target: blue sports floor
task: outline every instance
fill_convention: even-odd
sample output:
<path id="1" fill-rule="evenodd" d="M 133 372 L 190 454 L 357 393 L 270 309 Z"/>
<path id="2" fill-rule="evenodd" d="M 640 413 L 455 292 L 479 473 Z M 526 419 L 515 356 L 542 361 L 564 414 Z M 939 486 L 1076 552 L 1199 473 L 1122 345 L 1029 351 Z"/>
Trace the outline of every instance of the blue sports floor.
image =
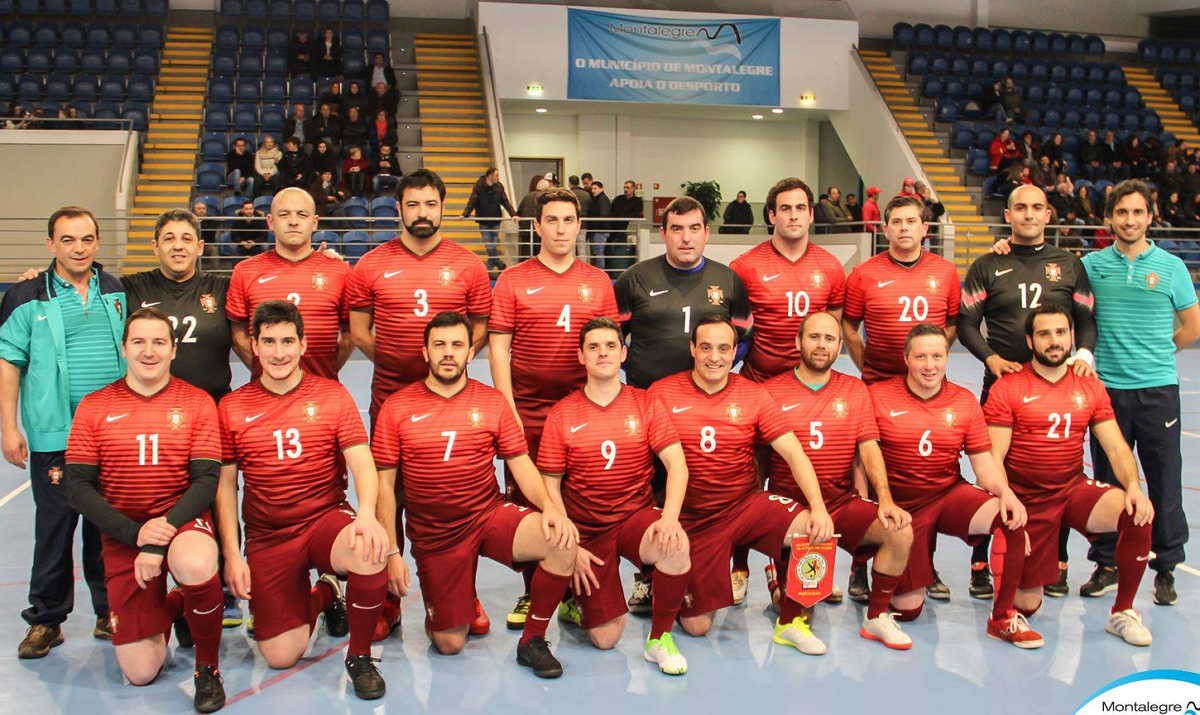
<path id="1" fill-rule="evenodd" d="M 596 652 L 581 633 L 553 624 L 548 635 L 567 673 L 559 680 L 544 682 L 514 663 L 516 636 L 504 630 L 504 617 L 520 588 L 520 576 L 486 560 L 480 563 L 478 591 L 494 623 L 491 635 L 473 639 L 463 654 L 446 658 L 431 651 L 423 631 L 419 593 L 407 599 L 402 630 L 374 650 L 389 687 L 385 699 L 368 703 L 355 699 L 341 664 L 345 643 L 320 633 L 302 663 L 284 672 L 268 669 L 240 628 L 224 631 L 221 656 L 230 713 L 529 713 L 693 712 L 765 712 L 860 713 L 883 709 L 909 713 L 1071 713 L 1103 684 L 1130 673 L 1153 668 L 1200 669 L 1200 543 L 1193 541 L 1188 567 L 1176 570 L 1179 606 L 1153 606 L 1148 578 L 1136 602 L 1156 642 L 1144 650 L 1129 646 L 1102 630 L 1113 597 L 1048 599 L 1032 623 L 1048 638 L 1045 648 L 1025 652 L 983 636 L 990 603 L 967 597 L 968 548 L 944 537 L 935 560 L 954 595 L 950 602 L 929 604 L 918 621 L 904 626 L 916 643 L 910 652 L 894 652 L 857 636 L 863 608 L 851 602 L 817 608 L 814 629 L 829 645 L 828 655 L 814 658 L 773 644 L 760 555 L 753 554 L 749 605 L 720 612 L 713 632 L 704 639 L 675 634 L 691 670 L 682 678 L 663 676 L 640 656 L 649 621 L 632 617 L 616 651 Z M 109 644 L 91 639 L 92 616 L 85 583 L 77 580 L 76 613 L 65 625 L 66 642 L 43 660 L 18 661 L 15 650 L 26 628 L 18 613 L 24 607 L 31 554 L 32 502 L 25 474 L 8 464 L 0 465 L 0 542 L 7 545 L 0 560 L 0 713 L 190 713 L 191 651 L 179 651 L 156 683 L 140 689 L 124 684 Z M 1183 394 L 1185 502 L 1194 536 L 1200 525 L 1200 351 L 1181 355 Z M 341 373 L 363 409 L 369 400 L 370 364 L 354 359 Z M 980 370 L 969 354 L 952 354 L 950 377 L 977 390 Z M 1072 536 L 1071 593 L 1091 574 L 1082 537 Z M 487 380 L 487 364 L 478 360 L 470 366 L 473 377 Z M 837 583 L 844 588 L 848 561 L 839 555 Z"/>

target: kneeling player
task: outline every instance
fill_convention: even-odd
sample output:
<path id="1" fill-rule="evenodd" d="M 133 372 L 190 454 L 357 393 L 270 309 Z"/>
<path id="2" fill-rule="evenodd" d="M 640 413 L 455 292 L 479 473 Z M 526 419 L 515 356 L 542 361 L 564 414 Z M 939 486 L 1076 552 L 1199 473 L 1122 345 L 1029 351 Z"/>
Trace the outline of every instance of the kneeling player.
<path id="1" fill-rule="evenodd" d="M 367 700 L 384 696 L 385 683 L 370 657 L 371 635 L 387 590 L 387 576 L 384 571 L 387 535 L 374 516 L 379 485 L 362 421 L 352 397 L 340 383 L 303 371 L 299 364 L 307 346 L 301 314 L 291 302 L 265 301 L 255 309 L 252 321 L 252 348 L 262 367 L 262 376 L 225 397 L 220 404 L 223 462 L 216 504 L 227 584 L 236 596 L 250 600 L 259 650 L 271 668 L 289 668 L 304 654 L 319 613 L 325 612 L 327 630 L 334 636 L 345 635 L 348 619 L 349 647 L 345 664 L 357 696 Z M 245 487 L 242 512 L 246 527 L 246 557 L 238 547 L 237 474 L 240 467 Z M 359 513 L 346 502 L 345 464 L 354 475 Z M 348 610 L 335 574 L 348 577 Z M 310 588 L 309 570 L 315 568 L 324 575 Z"/>
<path id="2" fill-rule="evenodd" d="M 620 581 L 619 566 L 621 556 L 639 566 L 654 566 L 652 623 L 643 656 L 671 676 L 685 674 L 688 665 L 673 640 L 671 629 L 682 605 L 689 578 L 688 540 L 678 520 L 687 481 L 687 469 L 680 441 L 664 408 L 644 391 L 621 383 L 619 374 L 626 352 L 617 323 L 603 316 L 586 322 L 579 335 L 579 361 L 588 373 L 586 385 L 556 403 L 548 415 L 538 457 L 538 467 L 546 477 L 549 494 L 580 529 L 581 539 L 574 577 L 576 596 L 583 615 L 581 623 L 595 647 L 611 650 L 622 636 L 627 609 Z M 652 485 L 655 453 L 668 469 L 664 508 L 654 508 Z"/>
<path id="3" fill-rule="evenodd" d="M 692 569 L 689 591 L 690 600 L 681 612 L 680 624 L 691 635 L 705 635 L 711 628 L 716 611 L 734 603 L 728 567 L 734 547 L 747 546 L 776 560 L 790 547 L 792 535 L 806 533 L 815 541 L 827 540 L 834 532 L 812 466 L 779 409 L 762 386 L 730 373 L 736 350 L 736 331 L 727 318 L 714 314 L 700 318 L 690 336 L 694 367 L 653 383 L 649 393 L 670 409 L 670 417 L 681 439 L 689 475 L 680 518 L 689 538 Z M 755 445 L 762 441 L 781 454 L 811 509 L 805 509 L 793 499 L 766 493 L 760 489 L 754 458 Z M 772 640 L 812 655 L 824 654 L 826 645 L 812 633 L 803 606 L 783 594 Z"/>
<path id="4" fill-rule="evenodd" d="M 1132 452 L 1121 433 L 1104 386 L 1096 376 L 1081 377 L 1065 364 L 1074 343 L 1071 316 L 1056 304 L 1033 310 L 1025 322 L 1026 339 L 1034 360 L 1021 371 L 1005 375 L 993 385 L 984 411 L 991 435 L 993 455 L 1004 463 L 1012 487 L 1028 510 L 1031 548 L 1016 598 L 1016 608 L 1028 617 L 1041 606 L 1043 586 L 1058 581 L 1057 550 L 1059 529 L 1064 524 L 1090 537 L 1104 533 L 1119 532 L 1116 550 L 1119 579 L 1116 599 L 1105 630 L 1136 646 L 1149 646 L 1153 637 L 1132 604 L 1146 567 L 1151 547 L 1152 502 L 1141 490 Z M 1083 478 L 1083 440 L 1089 425 L 1093 439 L 1099 441 L 1124 489 Z"/>
<path id="5" fill-rule="evenodd" d="M 213 712 L 224 706 L 225 694 L 217 666 L 221 628 L 223 595 L 217 572 L 217 548 L 208 511 L 216 489 L 220 455 L 217 408 L 205 392 L 169 375 L 175 352 L 174 329 L 165 315 L 152 308 L 135 310 L 126 324 L 122 347 L 129 368 L 125 377 L 84 398 L 74 416 L 66 457 L 66 487 L 71 505 L 103 531 L 102 553 L 110 602 L 116 660 L 132 685 L 145 685 L 155 680 L 164 663 L 170 624 L 182 615 L 180 645 L 195 641 L 194 706 L 199 712 Z M 167 593 L 165 573 L 169 571 L 179 587 Z"/>
<path id="6" fill-rule="evenodd" d="M 373 450 L 381 477 L 380 517 L 394 543 L 388 569 L 392 591 L 399 594 L 406 588 L 407 575 L 396 527 L 398 506 L 407 511 L 407 534 L 411 540 L 426 609 L 426 630 L 435 648 L 442 654 L 458 653 L 465 645 L 470 624 L 476 618 L 474 580 L 480 554 L 514 568 L 538 561 L 531 585 L 531 606 L 517 650 L 517 663 L 530 667 L 538 677 L 553 678 L 562 675 L 562 665 L 554 658 L 544 637 L 550 618 L 569 587 L 579 534 L 558 505 L 548 498 L 543 480 L 527 453 L 526 441 L 511 407 L 499 391 L 466 377 L 466 368 L 472 356 L 469 321 L 460 313 L 442 312 L 425 326 L 423 354 L 429 367 L 429 376 L 394 393 L 382 407 L 373 437 Z M 493 461 L 497 456 L 504 460 L 522 492 L 541 512 L 501 501 Z"/>
<path id="7" fill-rule="evenodd" d="M 879 434 L 867 387 L 858 379 L 831 369 L 841 350 L 841 327 L 837 318 L 826 312 L 811 313 L 802 321 L 795 340 L 801 361 L 796 367 L 765 382 L 763 386 L 776 401 L 785 420 L 795 434 L 807 437 L 804 447 L 820 483 L 822 497 L 840 537 L 838 545 L 851 554 L 875 554 L 867 612 L 859 634 L 894 649 L 909 649 L 913 642 L 897 625 L 888 607 L 907 561 L 912 538 L 911 516 L 895 504 L 890 493 L 885 466 L 878 443 Z M 768 490 L 806 503 L 788 465 L 777 452 L 772 455 Z M 878 503 L 861 498 L 854 490 L 852 472 L 855 456 L 859 456 Z"/>
<path id="8" fill-rule="evenodd" d="M 971 392 L 945 379 L 949 340 L 941 327 L 920 323 L 909 332 L 903 352 L 908 373 L 872 385 L 869 390 L 873 400 L 890 487 L 896 503 L 912 515 L 913 540 L 907 565 L 891 604 L 899 620 L 914 620 L 925 605 L 923 588 L 934 581 L 929 544 L 936 534 L 953 535 L 969 543 L 996 530 L 1006 538 L 993 542 L 994 554 L 1007 544 L 1004 579 L 996 595 L 986 634 L 1022 648 L 1038 648 L 1045 642 L 1013 608 L 1013 600 L 1026 555 L 1026 511 L 1009 486 L 1001 467 L 993 458 L 982 409 Z M 965 450 L 979 483 L 973 486 L 961 477 L 958 455 Z"/>

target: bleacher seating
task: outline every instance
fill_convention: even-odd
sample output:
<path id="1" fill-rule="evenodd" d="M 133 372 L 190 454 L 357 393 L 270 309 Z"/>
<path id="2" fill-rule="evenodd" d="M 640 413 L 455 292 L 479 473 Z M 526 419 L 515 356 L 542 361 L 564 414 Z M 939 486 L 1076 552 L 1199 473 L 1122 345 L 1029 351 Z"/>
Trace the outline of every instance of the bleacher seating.
<path id="1" fill-rule="evenodd" d="M 946 25 L 933 26 L 922 23 L 915 25 L 903 22 L 895 25 L 893 29 L 893 41 L 896 48 L 902 50 L 929 50 L 999 52 L 1020 55 L 1049 55 L 1060 56 L 1068 54 L 1080 56 L 1099 57 L 1105 54 L 1105 46 L 1103 40 L 1097 36 L 1035 31 L 996 29 L 980 27 L 970 28 L 964 26 L 950 27 Z"/>

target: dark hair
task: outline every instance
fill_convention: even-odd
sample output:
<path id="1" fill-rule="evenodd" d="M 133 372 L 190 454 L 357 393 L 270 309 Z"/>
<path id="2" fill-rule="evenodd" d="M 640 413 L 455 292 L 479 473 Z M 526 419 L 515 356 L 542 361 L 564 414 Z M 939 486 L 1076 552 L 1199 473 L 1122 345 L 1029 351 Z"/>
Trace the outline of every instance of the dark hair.
<path id="1" fill-rule="evenodd" d="M 199 240 L 200 234 L 199 223 L 197 217 L 190 211 L 183 209 L 170 209 L 160 214 L 157 219 L 153 231 L 153 240 L 157 241 L 164 226 L 170 222 L 185 222 L 189 224 Z"/>
<path id="2" fill-rule="evenodd" d="M 621 336 L 621 329 L 618 323 L 609 317 L 602 316 L 598 316 L 585 323 L 580 330 L 578 340 L 580 350 L 584 345 L 586 335 L 591 331 L 604 329 L 613 330 L 617 332 L 619 339 Z"/>
<path id="3" fill-rule="evenodd" d="M 256 339 L 262 327 L 286 323 L 290 323 L 295 326 L 298 338 L 304 339 L 304 329 L 303 320 L 298 307 L 289 301 L 279 300 L 268 300 L 258 305 L 252 317 L 252 334 Z"/>
<path id="4" fill-rule="evenodd" d="M 929 323 L 922 323 L 913 327 L 906 336 L 904 344 L 904 354 L 907 355 L 910 349 L 912 343 L 916 338 L 928 336 L 941 336 L 945 341 L 948 348 L 949 346 L 949 339 L 945 331 L 942 327 Z"/>
<path id="5" fill-rule="evenodd" d="M 894 210 L 905 207 L 915 207 L 924 222 L 924 202 L 914 196 L 896 195 L 887 204 L 883 211 L 883 217 L 885 225 L 890 219 L 890 215 Z"/>
<path id="6" fill-rule="evenodd" d="M 177 343 L 177 337 L 175 331 L 175 327 L 168 316 L 157 308 L 151 307 L 142 307 L 133 311 L 129 316 L 125 322 L 122 340 L 123 345 L 128 339 L 131 324 L 137 320 L 155 320 L 160 321 L 166 325 L 173 344 Z"/>
<path id="7" fill-rule="evenodd" d="M 580 184 L 580 177 L 576 175 L 570 175 L 568 178 L 568 182 L 569 186 L 576 186 Z"/>
<path id="8" fill-rule="evenodd" d="M 1112 193 L 1108 198 L 1105 207 L 1105 213 L 1107 217 L 1112 217 L 1115 205 L 1127 196 L 1137 194 L 1143 198 L 1148 212 L 1152 212 L 1153 201 L 1150 188 L 1148 184 L 1138 179 L 1129 179 L 1117 183 Z"/>
<path id="9" fill-rule="evenodd" d="M 582 179 L 594 179 L 593 175 L 589 172 L 585 172 L 579 177 Z"/>
<path id="10" fill-rule="evenodd" d="M 430 334 L 434 328 L 452 327 L 458 325 L 464 326 L 469 341 L 471 337 L 471 324 L 468 318 L 461 313 L 453 311 L 443 311 L 434 316 L 425 326 L 423 336 L 424 344 L 428 344 Z"/>
<path id="11" fill-rule="evenodd" d="M 446 185 L 439 175 L 427 169 L 422 168 L 414 171 L 402 177 L 396 188 L 396 196 L 398 200 L 403 200 L 404 192 L 410 188 L 415 189 L 434 187 L 438 191 L 440 200 L 444 202 L 446 195 Z"/>
<path id="12" fill-rule="evenodd" d="M 1037 317 L 1043 315 L 1063 315 L 1067 317 L 1068 327 L 1073 329 L 1073 319 L 1070 310 L 1058 303 L 1045 303 L 1030 311 L 1027 315 L 1025 322 L 1025 336 L 1032 337 L 1034 330 L 1034 323 Z"/>
<path id="13" fill-rule="evenodd" d="M 667 227 L 668 217 L 671 215 L 681 215 L 689 213 L 696 210 L 700 212 L 702 220 L 704 226 L 708 227 L 708 216 L 702 205 L 694 198 L 690 196 L 681 196 L 672 200 L 664 210 L 661 227 L 664 232 Z"/>
<path id="14" fill-rule="evenodd" d="M 603 190 L 604 186 L 603 182 L 594 180 L 592 183 L 592 186 L 596 186 Z"/>
<path id="15" fill-rule="evenodd" d="M 90 219 L 93 224 L 95 236 L 98 241 L 100 237 L 100 228 L 94 214 L 89 209 L 78 206 L 71 205 L 62 207 L 51 214 L 48 220 L 48 224 L 47 237 L 53 239 L 55 226 L 58 220 L 62 218 L 73 218 L 86 217 Z"/>
<path id="16" fill-rule="evenodd" d="M 559 202 L 568 203 L 574 206 L 577 219 L 580 213 L 580 207 L 579 200 L 570 189 L 554 188 L 545 191 L 538 195 L 536 202 L 536 206 L 537 214 L 536 219 L 540 222 L 542 215 L 542 210 L 545 205 L 554 202 Z"/>
<path id="17" fill-rule="evenodd" d="M 690 336 L 690 343 L 695 344 L 699 328 L 706 325 L 721 324 L 728 326 L 733 333 L 735 343 L 738 341 L 739 331 L 728 317 L 720 313 L 710 312 L 701 316 L 692 328 Z"/>
<path id="18" fill-rule="evenodd" d="M 806 196 L 811 210 L 814 199 L 812 190 L 802 179 L 795 177 L 789 177 L 780 180 L 774 184 L 768 192 L 766 199 L 766 206 L 773 213 L 776 209 L 776 202 L 778 194 L 798 189 L 803 190 Z"/>

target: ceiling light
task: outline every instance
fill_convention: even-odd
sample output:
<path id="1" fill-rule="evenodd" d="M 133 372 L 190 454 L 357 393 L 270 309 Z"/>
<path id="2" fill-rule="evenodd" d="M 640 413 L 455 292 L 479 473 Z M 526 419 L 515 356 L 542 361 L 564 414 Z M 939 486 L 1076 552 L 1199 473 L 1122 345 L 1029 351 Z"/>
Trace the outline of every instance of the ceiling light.
<path id="1" fill-rule="evenodd" d="M 761 114 L 753 114 L 752 119 L 757 120 L 761 120 L 765 117 Z"/>
<path id="2" fill-rule="evenodd" d="M 543 107 L 537 107 L 535 110 L 536 113 L 543 114 L 548 112 L 547 108 Z"/>
<path id="3" fill-rule="evenodd" d="M 773 114 L 781 114 L 785 111 L 781 108 L 774 108 L 771 110 Z"/>

